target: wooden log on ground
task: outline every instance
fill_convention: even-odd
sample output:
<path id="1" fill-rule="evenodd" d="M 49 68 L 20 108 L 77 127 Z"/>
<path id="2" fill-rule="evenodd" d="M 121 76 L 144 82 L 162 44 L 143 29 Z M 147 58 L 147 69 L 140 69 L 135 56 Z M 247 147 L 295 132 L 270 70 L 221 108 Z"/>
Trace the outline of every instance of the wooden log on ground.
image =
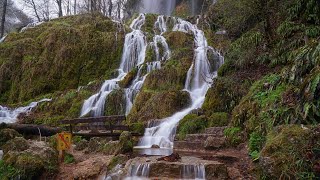
<path id="1" fill-rule="evenodd" d="M 21 124 L 13 123 L 11 124 L 1 124 L 2 127 L 4 127 L 16 130 L 18 132 L 21 134 L 28 135 L 40 135 L 41 133 L 41 136 L 51 136 L 56 134 L 60 132 L 62 132 L 62 130 L 61 128 L 45 126 L 43 125 L 25 124 Z"/>

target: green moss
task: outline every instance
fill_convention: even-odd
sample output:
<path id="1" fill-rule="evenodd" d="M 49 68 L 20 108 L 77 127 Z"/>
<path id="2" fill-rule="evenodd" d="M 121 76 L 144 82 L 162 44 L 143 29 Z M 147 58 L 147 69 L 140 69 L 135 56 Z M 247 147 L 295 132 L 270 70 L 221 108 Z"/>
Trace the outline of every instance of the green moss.
<path id="1" fill-rule="evenodd" d="M 128 157 L 123 155 L 119 155 L 115 156 L 112 158 L 110 163 L 107 168 L 108 170 L 112 170 L 115 166 L 116 168 L 116 165 L 125 163 L 128 159 Z"/>
<path id="2" fill-rule="evenodd" d="M 5 180 L 14 179 L 19 177 L 19 170 L 13 167 L 14 166 L 6 165 L 3 160 L 0 160 L 0 174 L 1 180 Z"/>
<path id="3" fill-rule="evenodd" d="M 121 115 L 125 114 L 125 110 L 126 100 L 124 94 L 124 90 L 116 90 L 112 92 L 111 92 L 106 99 L 105 110 L 105 115 Z"/>
<path id="4" fill-rule="evenodd" d="M 310 177 L 315 177 L 314 164 L 319 163 L 313 158 L 319 156 L 318 150 L 320 146 L 319 137 L 314 133 L 319 131 L 319 127 L 311 128 L 303 128 L 298 125 L 292 125 L 288 126 L 284 126 L 280 127 L 275 131 L 268 133 L 266 144 L 261 153 L 261 158 L 263 159 L 260 164 L 265 167 L 263 171 L 264 175 L 270 178 L 284 177 L 291 178 L 296 178 L 303 179 L 307 178 L 306 175 Z"/>
<path id="5" fill-rule="evenodd" d="M 18 33 L 9 34 L 5 43 L 1 43 L 0 48 L 0 57 L 1 61 L 0 76 L 1 83 L 0 90 L 0 94 L 5 96 L 1 98 L 2 102 L 11 103 L 19 102 L 31 99 L 38 96 L 56 91 L 68 89 L 75 89 L 93 80 L 101 78 L 110 78 L 113 74 L 113 70 L 119 66 L 122 50 L 124 34 L 121 32 L 117 32 L 116 25 L 109 19 L 99 15 L 79 15 L 66 18 L 62 18 L 42 24 L 34 28 L 29 29 L 22 33 Z"/>
<path id="6" fill-rule="evenodd" d="M 241 129 L 238 127 L 229 127 L 224 130 L 224 134 L 226 137 L 227 144 L 232 145 L 230 146 L 235 146 L 242 142 L 243 141 L 241 133 Z"/>
<path id="7" fill-rule="evenodd" d="M 228 113 L 222 112 L 214 112 L 216 113 L 212 113 L 210 117 L 208 117 L 208 127 L 214 127 L 227 126 L 229 122 L 229 117 Z"/>
<path id="8" fill-rule="evenodd" d="M 199 133 L 203 131 L 207 126 L 208 122 L 206 121 L 205 116 L 198 116 L 195 114 L 190 114 L 186 116 L 179 122 L 179 124 L 177 130 L 177 137 L 181 140 L 183 140 L 186 136 L 188 134 Z"/>
<path id="9" fill-rule="evenodd" d="M 4 128 L 6 129 L 0 129 L 0 147 L 1 147 L 7 142 L 12 139 L 16 138 L 17 137 L 21 137 L 21 135 L 16 131 L 12 129 L 8 129 Z"/>
<path id="10" fill-rule="evenodd" d="M 206 95 L 205 101 L 202 107 L 208 117 L 211 116 L 212 113 L 217 112 L 231 112 L 234 107 L 238 104 L 242 97 L 243 96 L 248 92 L 247 88 L 248 86 L 246 82 L 242 83 L 239 83 L 239 82 L 236 78 L 232 77 L 219 77 L 214 81 L 214 85 L 209 90 Z"/>
<path id="11" fill-rule="evenodd" d="M 149 92 L 145 93 L 145 92 L 139 94 L 135 101 L 135 103 L 128 117 L 128 121 L 132 123 L 142 121 L 140 122 L 145 122 L 152 119 L 159 119 L 167 117 L 180 110 L 187 107 L 190 102 L 190 98 L 188 93 L 184 91 L 162 91 L 164 92 L 149 93 Z"/>

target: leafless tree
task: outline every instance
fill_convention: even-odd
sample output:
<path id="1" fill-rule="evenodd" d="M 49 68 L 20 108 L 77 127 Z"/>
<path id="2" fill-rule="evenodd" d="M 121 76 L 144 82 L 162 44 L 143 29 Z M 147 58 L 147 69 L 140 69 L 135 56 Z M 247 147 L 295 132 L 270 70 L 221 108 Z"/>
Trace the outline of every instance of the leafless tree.
<path id="1" fill-rule="evenodd" d="M 2 38 L 4 34 L 4 27 L 6 15 L 7 5 L 7 0 L 4 0 L 2 8 L 2 14 L 1 23 L 0 38 Z"/>

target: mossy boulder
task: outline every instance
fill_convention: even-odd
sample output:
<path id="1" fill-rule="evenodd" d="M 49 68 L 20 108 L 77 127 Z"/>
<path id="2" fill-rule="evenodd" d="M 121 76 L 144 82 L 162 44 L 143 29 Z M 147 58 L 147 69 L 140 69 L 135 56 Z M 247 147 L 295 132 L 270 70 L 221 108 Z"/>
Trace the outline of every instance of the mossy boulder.
<path id="1" fill-rule="evenodd" d="M 267 177 L 272 179 L 277 178 L 284 176 L 290 178 L 301 178 L 301 179 L 314 177 L 320 173 L 318 167 L 320 154 L 319 150 L 320 146 L 319 134 L 320 136 L 319 126 L 310 128 L 299 126 L 301 125 L 285 125 L 283 126 L 277 127 L 275 131 L 273 131 L 268 134 L 266 143 L 264 148 L 262 149 L 259 164 L 262 168 L 261 169 L 262 173 L 261 176 Z"/>
<path id="2" fill-rule="evenodd" d="M 134 145 L 132 140 L 132 136 L 130 132 L 126 131 L 125 131 L 123 132 L 122 132 L 119 138 L 119 153 L 123 154 L 128 153 L 133 151 L 133 145 Z"/>
<path id="3" fill-rule="evenodd" d="M 8 141 L 17 137 L 21 137 L 21 135 L 16 131 L 12 129 L 1 129 L 0 132 L 0 148 Z"/>
<path id="4" fill-rule="evenodd" d="M 126 110 L 126 99 L 125 94 L 123 89 L 118 89 L 120 90 L 115 90 L 110 93 L 106 99 L 105 108 L 105 115 L 121 115 L 125 114 Z"/>
<path id="5" fill-rule="evenodd" d="M 195 114 L 190 114 L 186 116 L 179 122 L 179 124 L 177 128 L 177 137 L 181 140 L 183 140 L 186 136 L 188 134 L 199 133 L 203 131 L 208 125 L 208 123 L 204 115 L 200 116 L 199 116 Z"/>
<path id="6" fill-rule="evenodd" d="M 214 81 L 213 85 L 208 91 L 206 95 L 205 101 L 202 107 L 208 117 L 215 112 L 223 112 L 230 113 L 233 109 L 240 101 L 243 96 L 247 94 L 248 88 L 245 82 L 243 83 L 239 83 L 239 82 L 236 78 L 232 77 L 219 77 Z"/>
<path id="7" fill-rule="evenodd" d="M 5 143 L 2 147 L 4 154 L 5 154 L 10 151 L 18 151 L 18 152 L 26 150 L 29 148 L 29 144 L 27 140 L 26 140 L 22 137 L 15 137 L 15 138 L 10 140 Z"/>
<path id="8" fill-rule="evenodd" d="M 152 119 L 160 119 L 169 116 L 182 109 L 187 107 L 190 103 L 190 98 L 188 93 L 184 91 L 179 91 L 167 91 L 152 93 L 154 92 L 140 93 L 138 96 L 135 101 L 136 101 L 128 117 L 129 122 L 133 123 L 134 122 L 146 122 Z M 147 97 L 141 97 L 146 94 L 147 94 Z"/>
<path id="9" fill-rule="evenodd" d="M 11 176 L 10 175 L 6 178 L 13 178 L 16 176 L 20 176 L 21 179 L 35 179 L 40 177 L 44 173 L 50 174 L 54 173 L 57 169 L 58 161 L 58 155 L 56 151 L 48 146 L 45 142 L 27 141 L 19 137 L 14 139 L 7 142 L 4 146 L 5 148 L 3 160 L 5 166 L 14 168 L 17 173 Z"/>

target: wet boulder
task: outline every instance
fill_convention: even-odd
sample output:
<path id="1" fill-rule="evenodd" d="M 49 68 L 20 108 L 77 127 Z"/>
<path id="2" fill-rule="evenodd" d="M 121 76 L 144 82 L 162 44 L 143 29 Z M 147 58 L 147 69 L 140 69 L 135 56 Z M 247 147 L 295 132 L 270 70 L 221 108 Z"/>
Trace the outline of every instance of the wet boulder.
<path id="1" fill-rule="evenodd" d="M 15 138 L 16 137 L 21 137 L 21 135 L 16 131 L 12 129 L 10 129 L 4 128 L 6 129 L 1 129 L 0 132 L 0 148 L 8 141 Z"/>
<path id="2" fill-rule="evenodd" d="M 23 151 L 29 148 L 29 144 L 28 144 L 27 140 L 26 140 L 22 137 L 17 137 L 15 138 L 10 140 L 4 144 L 2 148 L 4 153 L 5 154 L 10 151 Z"/>
<path id="3" fill-rule="evenodd" d="M 205 140 L 204 144 L 204 148 L 207 150 L 217 149 L 223 147 L 225 144 L 225 138 L 223 137 L 216 137 L 210 136 Z"/>
<path id="4" fill-rule="evenodd" d="M 133 151 L 133 142 L 131 133 L 127 131 L 125 131 L 121 133 L 119 140 L 119 153 L 123 154 L 124 153 L 128 153 Z"/>

